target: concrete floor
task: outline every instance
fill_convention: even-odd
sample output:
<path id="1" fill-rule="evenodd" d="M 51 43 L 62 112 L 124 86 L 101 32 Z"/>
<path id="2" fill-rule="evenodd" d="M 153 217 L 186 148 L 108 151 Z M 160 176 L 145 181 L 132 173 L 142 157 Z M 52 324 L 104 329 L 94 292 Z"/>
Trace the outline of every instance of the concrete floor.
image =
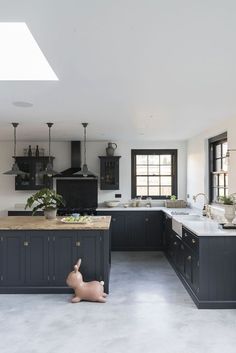
<path id="1" fill-rule="evenodd" d="M 78 304 L 69 303 L 70 296 L 66 295 L 0 295 L 0 353 L 68 353 L 72 352 L 85 353 L 178 353 L 236 353 L 236 310 L 198 310 L 184 288 L 162 253 L 147 252 L 145 253 L 112 253 L 112 264 L 110 294 L 107 304 L 102 304 L 82 302 Z"/>

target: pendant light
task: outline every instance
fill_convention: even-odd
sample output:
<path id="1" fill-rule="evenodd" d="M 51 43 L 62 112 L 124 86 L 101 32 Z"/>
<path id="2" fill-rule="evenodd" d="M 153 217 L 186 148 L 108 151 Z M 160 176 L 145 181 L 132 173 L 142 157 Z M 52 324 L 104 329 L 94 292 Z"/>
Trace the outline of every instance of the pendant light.
<path id="1" fill-rule="evenodd" d="M 74 173 L 74 175 L 76 175 L 86 177 L 90 176 L 95 177 L 95 176 L 92 172 L 88 170 L 88 167 L 86 161 L 86 156 L 87 152 L 86 147 L 87 140 L 86 129 L 88 125 L 88 123 L 82 123 L 82 125 L 84 129 L 84 159 L 82 169 L 81 171 Z"/>
<path id="2" fill-rule="evenodd" d="M 53 169 L 51 157 L 51 128 L 53 125 L 53 123 L 46 123 L 49 129 L 49 151 L 48 162 L 46 167 L 44 171 L 40 172 L 40 175 L 48 175 L 46 176 L 51 177 L 55 175 L 60 174 L 60 173 L 54 170 Z"/>
<path id="3" fill-rule="evenodd" d="M 14 162 L 12 166 L 11 170 L 8 171 L 3 173 L 3 174 L 8 175 L 25 175 L 26 173 L 20 170 L 18 164 L 16 162 L 16 129 L 19 124 L 20 123 L 12 123 L 12 125 L 14 129 L 14 155 L 13 159 L 14 157 Z"/>

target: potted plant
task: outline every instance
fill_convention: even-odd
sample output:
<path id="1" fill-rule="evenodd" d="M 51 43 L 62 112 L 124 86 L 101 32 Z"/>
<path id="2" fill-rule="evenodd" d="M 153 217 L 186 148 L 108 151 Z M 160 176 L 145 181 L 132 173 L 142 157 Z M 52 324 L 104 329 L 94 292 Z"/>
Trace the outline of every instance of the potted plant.
<path id="1" fill-rule="evenodd" d="M 224 209 L 225 211 L 224 215 L 227 221 L 226 226 L 232 226 L 233 224 L 232 222 L 235 217 L 235 199 L 233 195 L 229 195 L 231 196 L 223 196 L 219 197 L 219 202 L 223 204 L 224 205 Z"/>
<path id="2" fill-rule="evenodd" d="M 58 206 L 63 205 L 64 205 L 64 201 L 61 195 L 58 194 L 53 190 L 46 188 L 44 188 L 37 192 L 27 199 L 27 203 L 26 204 L 25 209 L 30 208 L 36 203 L 36 204 L 33 208 L 32 212 L 33 216 L 37 210 L 43 210 L 46 219 L 54 219 L 56 218 L 57 210 Z"/>

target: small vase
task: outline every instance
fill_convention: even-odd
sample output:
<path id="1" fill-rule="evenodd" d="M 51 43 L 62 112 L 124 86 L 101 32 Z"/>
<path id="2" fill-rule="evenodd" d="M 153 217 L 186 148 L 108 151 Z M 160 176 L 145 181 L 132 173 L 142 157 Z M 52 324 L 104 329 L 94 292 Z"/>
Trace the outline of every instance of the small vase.
<path id="1" fill-rule="evenodd" d="M 57 209 L 45 209 L 44 211 L 44 215 L 46 219 L 51 220 L 56 219 L 57 211 Z"/>
<path id="2" fill-rule="evenodd" d="M 225 218 L 227 221 L 226 226 L 231 226 L 233 225 L 232 221 L 234 220 L 235 216 L 235 205 L 224 205 L 225 212 L 224 214 Z"/>
<path id="3" fill-rule="evenodd" d="M 117 148 L 117 145 L 118 144 L 109 142 L 108 145 L 107 149 L 106 147 L 106 152 L 107 156 L 113 156 L 116 148 Z M 114 145 L 115 147 L 112 146 Z"/>

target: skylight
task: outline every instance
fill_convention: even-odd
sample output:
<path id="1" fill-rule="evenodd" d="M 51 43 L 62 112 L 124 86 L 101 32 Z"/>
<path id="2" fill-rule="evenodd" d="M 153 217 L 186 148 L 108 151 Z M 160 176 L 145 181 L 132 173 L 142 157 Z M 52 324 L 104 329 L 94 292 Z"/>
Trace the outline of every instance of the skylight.
<path id="1" fill-rule="evenodd" d="M 0 80 L 36 80 L 57 81 L 58 78 L 52 69 L 26 24 L 27 23 L 21 22 L 10 23 L 6 22 L 4 23 L 0 23 Z"/>

